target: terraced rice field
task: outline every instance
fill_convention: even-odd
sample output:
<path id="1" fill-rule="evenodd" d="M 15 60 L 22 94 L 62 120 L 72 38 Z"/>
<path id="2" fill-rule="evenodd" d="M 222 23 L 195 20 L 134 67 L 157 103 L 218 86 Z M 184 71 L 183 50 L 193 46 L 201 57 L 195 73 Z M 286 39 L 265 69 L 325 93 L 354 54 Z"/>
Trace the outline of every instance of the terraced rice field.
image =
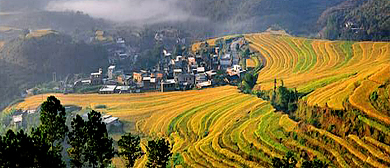
<path id="1" fill-rule="evenodd" d="M 192 44 L 191 48 L 192 46 L 192 51 L 194 52 L 200 49 L 200 45 L 205 42 L 207 42 L 209 45 L 214 46 L 217 40 L 221 38 L 211 38 L 209 39 L 201 42 L 197 42 L 193 44 Z M 225 40 L 231 38 L 238 36 L 239 35 L 226 35 L 228 36 L 220 37 Z"/>
<path id="2" fill-rule="evenodd" d="M 300 92 L 309 93 L 305 98 L 310 105 L 328 106 L 334 109 L 344 109 L 343 103 L 348 101 L 353 105 L 373 117 L 390 124 L 390 117 L 381 115 L 369 104 L 368 97 L 373 91 L 390 79 L 390 43 L 380 42 L 354 42 L 316 40 L 268 34 L 259 34 L 245 35 L 247 41 L 251 42 L 251 49 L 260 52 L 262 57 L 267 61 L 267 65 L 259 74 L 257 83 L 264 90 L 269 90 L 273 88 L 273 79 L 282 79 L 286 87 L 295 88 Z"/>
<path id="3" fill-rule="evenodd" d="M 383 140 L 389 137 L 390 116 L 384 112 L 383 107 L 380 109 L 369 100 L 372 93 L 381 89 L 380 93 L 386 95 L 382 96 L 388 98 L 388 92 L 382 90 L 387 86 L 390 79 L 390 43 L 382 42 L 354 42 L 336 41 L 316 40 L 264 33 L 259 34 L 252 34 L 244 36 L 249 41 L 251 49 L 260 53 L 261 58 L 266 60 L 267 64 L 259 73 L 256 89 L 267 90 L 272 90 L 274 83 L 274 79 L 283 80 L 285 86 L 292 88 L 296 88 L 299 92 L 308 94 L 303 98 L 310 106 L 328 107 L 332 109 L 341 110 L 346 109 L 348 104 L 355 108 L 360 110 L 363 114 L 358 117 L 361 122 L 372 128 L 372 130 L 378 130 L 383 136 Z M 390 163 L 388 149 L 390 145 L 369 137 L 359 137 L 353 134 L 343 137 L 337 136 L 328 131 L 309 126 L 309 132 L 315 132 L 314 134 L 323 136 L 323 139 L 315 138 L 309 134 L 302 132 L 297 133 L 302 137 L 305 138 L 308 145 L 320 149 L 320 151 L 327 151 L 327 158 L 333 161 L 336 166 L 345 167 L 389 167 Z M 381 103 L 389 104 L 390 100 L 383 99 Z M 329 146 L 330 141 L 337 146 L 336 148 Z"/>
<path id="4" fill-rule="evenodd" d="M 278 124 L 280 120 L 289 120 L 280 113 L 276 113 L 269 103 L 254 96 L 238 93 L 237 88 L 230 86 L 220 87 L 196 91 L 161 93 L 133 94 L 119 95 L 107 95 L 89 94 L 85 95 L 71 94 L 66 95 L 60 94 L 53 94 L 65 105 L 76 105 L 85 108 L 90 108 L 104 104 L 107 108 L 99 111 L 118 117 L 124 121 L 135 123 L 137 131 L 149 135 L 170 137 L 174 152 L 179 152 L 183 157 L 186 164 L 192 167 L 268 167 L 272 156 L 282 156 L 288 149 L 278 139 L 286 136 L 283 128 Z M 22 102 L 11 108 L 29 109 L 37 107 L 47 95 L 38 95 L 27 98 Z M 296 123 L 292 121 L 283 123 L 283 127 L 294 128 Z M 136 163 L 144 164 L 146 160 L 144 158 Z M 121 163 L 116 159 L 115 163 Z"/>
<path id="5" fill-rule="evenodd" d="M 111 95 L 85 94 L 81 95 L 75 94 L 54 94 L 64 105 L 75 105 L 93 109 L 97 105 L 106 105 L 107 109 L 99 109 L 99 111 L 118 117 L 127 123 L 133 123 L 135 131 L 151 136 L 161 136 L 168 137 L 173 145 L 173 151 L 180 154 L 185 162 L 183 166 L 194 167 L 270 167 L 272 157 L 281 157 L 288 151 L 307 154 L 306 158 L 318 158 L 336 167 L 390 167 L 390 145 L 372 137 L 359 137 L 352 134 L 344 136 L 338 136 L 329 131 L 311 126 L 305 126 L 292 120 L 285 114 L 276 111 L 268 102 L 251 95 L 239 93 L 236 87 L 230 86 L 224 86 L 202 90 L 181 92 Z M 268 90 L 273 88 L 274 78 L 283 79 L 285 86 L 294 87 L 299 91 L 309 93 L 304 99 L 311 105 L 327 106 L 336 109 L 345 109 L 344 104 L 349 103 L 363 112 L 364 116 L 360 116 L 356 119 L 389 137 L 388 117 L 370 103 L 369 97 L 373 91 L 382 86 L 390 77 L 390 44 L 378 42 L 352 42 L 315 40 L 268 34 L 253 34 L 244 36 L 250 45 L 252 51 L 259 51 L 259 59 L 251 59 L 253 64 L 261 63 L 266 66 L 260 71 L 256 88 Z M 38 95 L 26 98 L 24 102 L 9 108 L 17 108 L 28 109 L 35 108 L 49 95 Z M 146 156 L 137 161 L 136 167 L 143 167 L 146 161 Z"/>

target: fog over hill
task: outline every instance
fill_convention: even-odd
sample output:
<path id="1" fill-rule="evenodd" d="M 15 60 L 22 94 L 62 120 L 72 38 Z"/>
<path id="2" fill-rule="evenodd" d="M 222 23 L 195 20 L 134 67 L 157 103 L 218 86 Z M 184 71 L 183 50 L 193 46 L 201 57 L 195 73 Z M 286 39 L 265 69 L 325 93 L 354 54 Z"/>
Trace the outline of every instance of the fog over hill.
<path id="1" fill-rule="evenodd" d="M 98 1 L 94 0 L 85 0 L 77 1 L 71 0 L 69 1 L 53 1 L 49 2 L 45 9 L 51 11 L 82 11 L 91 15 L 95 17 L 118 22 L 132 22 L 142 24 L 147 24 L 160 23 L 170 21 L 204 20 L 208 19 L 193 15 L 180 6 L 178 0 L 168 0 L 164 1 L 158 0 L 103 0 Z"/>
<path id="2" fill-rule="evenodd" d="M 139 26 L 166 23 L 173 25 L 183 23 L 201 25 L 206 28 L 209 34 L 208 27 L 212 28 L 212 34 L 215 36 L 234 33 L 243 33 L 264 31 L 271 26 L 278 26 L 289 31 L 290 34 L 308 35 L 317 33 L 316 23 L 319 16 L 328 8 L 339 4 L 345 0 L 329 0 L 325 1 L 311 0 L 296 0 L 292 1 L 278 0 L 216 0 L 212 1 L 206 0 L 50 0 L 30 0 L 26 3 L 21 0 L 0 0 L 0 10 L 4 12 L 44 10 L 53 12 L 80 11 L 93 17 L 115 22 L 117 24 L 129 24 L 133 26 Z"/>

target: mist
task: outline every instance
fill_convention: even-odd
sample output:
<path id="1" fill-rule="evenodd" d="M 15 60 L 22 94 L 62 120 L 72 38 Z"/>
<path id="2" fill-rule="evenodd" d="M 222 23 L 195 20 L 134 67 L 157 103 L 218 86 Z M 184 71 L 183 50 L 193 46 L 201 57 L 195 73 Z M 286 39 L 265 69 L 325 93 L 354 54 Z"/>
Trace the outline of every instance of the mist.
<path id="1" fill-rule="evenodd" d="M 198 21 L 207 20 L 206 18 L 198 17 L 193 15 L 185 10 L 184 7 L 179 6 L 179 0 L 69 0 L 65 1 L 50 1 L 46 7 L 46 10 L 51 11 L 80 11 L 89 15 L 96 18 L 101 18 L 112 21 L 117 22 L 128 22 L 146 24 L 150 24 L 175 21 Z"/>

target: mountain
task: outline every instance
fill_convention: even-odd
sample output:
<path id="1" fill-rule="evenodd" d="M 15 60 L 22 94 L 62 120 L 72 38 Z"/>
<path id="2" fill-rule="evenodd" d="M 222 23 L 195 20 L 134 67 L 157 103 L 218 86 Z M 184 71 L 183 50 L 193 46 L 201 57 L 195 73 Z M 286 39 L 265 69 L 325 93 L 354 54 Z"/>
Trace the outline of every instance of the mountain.
<path id="1" fill-rule="evenodd" d="M 47 29 L 51 29 L 56 30 L 60 32 L 65 33 L 70 35 L 77 40 L 81 40 L 88 41 L 90 36 L 92 36 L 95 30 L 110 29 L 110 24 L 106 21 L 98 19 L 93 18 L 88 15 L 81 12 L 55 12 L 40 10 L 34 11 L 26 11 L 20 12 L 0 13 L 0 26 L 7 27 L 12 27 L 18 29 L 32 30 Z M 0 36 L 6 33 L 0 31 Z M 16 36 L 12 36 L 10 39 L 14 38 Z"/>
<path id="2" fill-rule="evenodd" d="M 390 1 L 386 0 L 348 0 L 334 7 L 330 8 L 324 12 L 318 21 L 319 26 L 324 28 L 320 33 L 322 38 L 333 39 L 362 40 L 390 40 Z"/>
<path id="3" fill-rule="evenodd" d="M 100 19 L 101 15 L 91 15 L 97 18 L 93 18 L 77 10 L 86 12 L 91 11 L 97 12 L 87 6 L 95 3 L 99 4 L 99 1 L 87 1 L 85 8 L 76 8 L 74 12 L 65 11 L 57 12 L 46 10 L 50 0 L 31 0 L 27 2 L 20 0 L 0 0 L 0 11 L 2 11 L 0 26 L 11 26 L 29 29 L 35 29 L 50 28 L 71 34 L 76 34 L 75 37 L 81 36 L 92 29 L 110 29 L 115 25 L 130 25 L 134 27 L 167 25 L 178 28 L 181 27 L 201 38 L 206 37 L 240 33 L 248 33 L 264 31 L 271 27 L 286 30 L 289 34 L 301 36 L 318 37 L 332 39 L 367 40 L 389 40 L 389 1 L 385 0 L 277 0 L 186 0 L 179 1 L 175 0 L 166 1 L 165 4 L 177 6 L 171 10 L 185 11 L 189 14 L 189 19 L 177 19 L 165 11 L 164 16 L 158 15 L 151 19 L 156 21 L 151 23 L 150 20 L 139 20 L 132 22 L 111 22 Z M 111 4 L 122 3 L 122 1 L 106 0 L 102 0 L 106 3 Z M 142 4 L 148 4 L 152 6 L 153 2 L 158 0 L 146 0 Z M 130 4 L 135 5 L 140 5 L 140 8 L 146 8 L 138 3 Z M 124 13 L 113 14 L 113 16 L 119 15 L 123 15 Z M 129 3 L 124 3 L 124 5 L 129 5 Z M 173 15 L 178 13 L 172 12 Z M 122 10 L 126 10 L 125 6 Z"/>
<path id="4" fill-rule="evenodd" d="M 42 30 L 47 32 L 45 33 L 41 33 L 33 32 L 23 37 L 12 40 L 6 43 L 0 51 L 0 55 L 1 71 L 0 76 L 2 87 L 0 87 L 0 93 L 3 106 L 14 98 L 20 95 L 20 92 L 41 82 L 47 81 L 52 79 L 52 75 L 53 71 L 57 74 L 57 78 L 63 78 L 69 74 L 86 73 L 95 71 L 100 67 L 105 67 L 107 63 L 107 53 L 105 49 L 98 45 L 92 45 L 81 42 L 74 42 L 71 37 L 54 31 Z"/>
<path id="5" fill-rule="evenodd" d="M 257 32 L 264 31 L 273 25 L 277 25 L 284 29 L 288 30 L 289 33 L 296 35 L 310 35 L 316 33 L 316 23 L 320 15 L 327 9 L 344 1 L 345 0 L 329 0 L 325 1 L 311 0 L 295 0 L 291 1 L 285 0 L 216 0 L 212 1 L 204 0 L 189 0 L 191 3 L 193 13 L 203 17 L 206 17 L 218 26 L 217 27 L 216 34 L 227 34 L 238 33 Z"/>

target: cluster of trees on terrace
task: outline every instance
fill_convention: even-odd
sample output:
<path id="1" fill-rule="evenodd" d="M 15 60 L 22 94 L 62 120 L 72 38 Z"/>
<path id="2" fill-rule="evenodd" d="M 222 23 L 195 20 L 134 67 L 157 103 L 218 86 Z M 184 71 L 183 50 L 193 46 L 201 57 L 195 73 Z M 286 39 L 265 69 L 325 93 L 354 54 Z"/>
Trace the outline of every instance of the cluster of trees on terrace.
<path id="1" fill-rule="evenodd" d="M 146 153 L 141 150 L 140 143 L 140 137 L 130 133 L 123 135 L 118 142 L 119 150 L 115 150 L 113 140 L 109 135 L 100 113 L 92 110 L 88 115 L 88 120 L 84 120 L 80 115 L 76 115 L 72 120 L 70 129 L 65 123 L 66 119 L 65 108 L 61 105 L 60 101 L 51 95 L 41 106 L 40 120 L 41 124 L 37 127 L 32 129 L 29 135 L 22 130 L 15 132 L 9 129 L 6 134 L 0 137 L 0 167 L 65 167 L 70 165 L 72 167 L 107 167 L 111 165 L 111 159 L 115 156 L 119 156 L 126 160 L 126 167 L 133 167 L 136 160 Z M 172 155 L 170 142 L 162 138 L 150 139 L 147 144 L 146 151 L 148 158 L 146 167 L 166 167 L 169 160 Z M 65 158 L 64 153 L 68 155 L 70 163 L 64 162 Z"/>
<path id="2" fill-rule="evenodd" d="M 298 162 L 293 152 L 290 151 L 288 152 L 281 158 L 276 157 L 272 158 L 272 166 L 275 168 L 294 168 L 296 167 Z M 301 164 L 301 168 L 324 168 L 328 167 L 328 164 L 320 160 L 316 159 L 309 161 L 308 160 L 304 160 Z"/>

